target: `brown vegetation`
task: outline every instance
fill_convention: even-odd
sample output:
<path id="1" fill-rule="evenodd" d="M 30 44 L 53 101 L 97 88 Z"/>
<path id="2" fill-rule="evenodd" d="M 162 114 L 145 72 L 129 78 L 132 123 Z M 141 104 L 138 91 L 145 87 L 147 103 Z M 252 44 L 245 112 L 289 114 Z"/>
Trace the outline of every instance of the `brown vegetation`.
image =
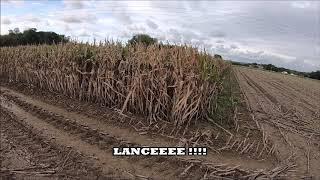
<path id="1" fill-rule="evenodd" d="M 106 42 L 97 46 L 86 44 L 75 44 L 71 43 L 62 45 L 22 46 L 11 48 L 3 47 L 0 51 L 0 75 L 9 81 L 24 82 L 37 87 L 64 94 L 72 97 L 95 102 L 118 109 L 121 113 L 125 111 L 148 117 L 150 124 L 161 126 L 167 122 L 174 123 L 176 132 L 187 128 L 193 120 L 206 117 L 210 113 L 220 88 L 222 74 L 230 66 L 220 59 L 216 59 L 205 53 L 201 53 L 190 47 L 169 47 L 154 45 L 146 47 L 141 45 L 123 47 L 120 43 Z"/>

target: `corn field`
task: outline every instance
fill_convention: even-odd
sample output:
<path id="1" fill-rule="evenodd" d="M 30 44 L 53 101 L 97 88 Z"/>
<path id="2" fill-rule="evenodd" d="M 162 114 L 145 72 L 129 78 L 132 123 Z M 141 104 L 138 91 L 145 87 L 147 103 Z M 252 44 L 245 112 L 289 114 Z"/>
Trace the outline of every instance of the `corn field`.
<path id="1" fill-rule="evenodd" d="M 196 48 L 185 46 L 170 46 L 154 45 L 146 47 L 141 44 L 133 46 L 125 46 L 118 42 L 108 42 L 96 45 L 72 43 L 51 45 L 4 47 L 0 48 L 0 78 L 8 82 L 27 83 L 45 90 L 59 93 L 82 100 L 98 103 L 117 110 L 121 113 L 128 112 L 146 117 L 150 124 L 162 122 L 173 124 L 176 131 L 187 127 L 198 120 L 205 118 L 214 110 L 217 96 L 222 89 L 223 74 L 231 66 L 222 60 L 214 58 L 205 52 L 199 52 Z"/>

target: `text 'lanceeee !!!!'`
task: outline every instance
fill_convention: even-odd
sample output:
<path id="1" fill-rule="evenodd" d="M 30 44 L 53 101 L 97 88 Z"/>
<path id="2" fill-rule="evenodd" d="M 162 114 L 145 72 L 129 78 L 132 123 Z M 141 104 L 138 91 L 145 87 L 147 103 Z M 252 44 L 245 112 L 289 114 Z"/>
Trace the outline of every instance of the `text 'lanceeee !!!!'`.
<path id="1" fill-rule="evenodd" d="M 116 156 L 165 156 L 174 156 L 193 155 L 207 155 L 207 148 L 203 147 L 192 147 L 188 148 L 182 147 L 114 147 L 113 150 L 113 155 Z"/>

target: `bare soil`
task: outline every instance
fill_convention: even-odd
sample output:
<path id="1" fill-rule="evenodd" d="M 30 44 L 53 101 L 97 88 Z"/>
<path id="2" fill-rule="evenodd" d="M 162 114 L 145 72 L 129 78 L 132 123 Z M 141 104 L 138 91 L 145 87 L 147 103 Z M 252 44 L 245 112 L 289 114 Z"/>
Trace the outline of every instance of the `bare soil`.
<path id="1" fill-rule="evenodd" d="M 79 178 L 84 179 L 115 178 L 120 177 L 111 172 L 108 174 L 102 175 L 101 171 L 93 166 L 93 161 L 89 158 L 83 156 L 78 152 L 72 149 L 50 141 L 49 137 L 46 136 L 35 128 L 30 126 L 22 121 L 20 121 L 11 113 L 0 108 L 1 115 L 0 119 L 1 123 L 1 147 L 0 151 L 1 165 L 0 174 L 1 179 L 70 179 Z"/>
<path id="2" fill-rule="evenodd" d="M 241 88 L 244 93 L 248 107 L 252 114 L 253 119 L 264 134 L 265 138 L 270 140 L 275 144 L 276 150 L 276 157 L 283 163 L 290 161 L 295 163 L 297 167 L 294 177 L 299 178 L 311 178 L 320 179 L 320 81 L 317 81 L 309 79 L 254 69 L 240 67 L 236 67 L 235 70 Z"/>

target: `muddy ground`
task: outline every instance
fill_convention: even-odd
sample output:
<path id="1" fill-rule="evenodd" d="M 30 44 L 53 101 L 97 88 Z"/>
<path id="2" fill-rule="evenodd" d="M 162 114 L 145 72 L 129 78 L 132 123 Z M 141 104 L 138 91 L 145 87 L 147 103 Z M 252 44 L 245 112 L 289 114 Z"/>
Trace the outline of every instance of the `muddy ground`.
<path id="1" fill-rule="evenodd" d="M 319 177 L 319 131 L 319 90 L 319 84 L 312 82 L 306 81 L 308 89 L 305 88 L 304 80 L 289 79 L 278 74 L 274 75 L 267 72 L 237 68 L 236 72 L 240 86 L 246 96 L 245 100 L 248 105 L 248 111 L 240 107 L 236 116 L 241 128 L 224 130 L 216 126 L 211 132 L 206 129 L 192 129 L 186 137 L 174 136 L 169 135 L 165 130 L 155 132 L 146 125 L 141 117 L 134 117 L 130 114 L 122 115 L 111 109 L 92 103 L 82 102 L 53 92 L 49 92 L 22 84 L 2 83 L 0 96 L 1 104 L 1 146 L 0 150 L 1 166 L 1 177 L 9 179 L 15 178 L 48 179 L 227 179 L 284 178 Z M 127 147 L 130 146 L 204 146 L 209 147 L 208 156 L 158 157 L 117 157 L 112 155 L 112 147 Z M 295 114 L 299 119 L 290 118 Z"/>

